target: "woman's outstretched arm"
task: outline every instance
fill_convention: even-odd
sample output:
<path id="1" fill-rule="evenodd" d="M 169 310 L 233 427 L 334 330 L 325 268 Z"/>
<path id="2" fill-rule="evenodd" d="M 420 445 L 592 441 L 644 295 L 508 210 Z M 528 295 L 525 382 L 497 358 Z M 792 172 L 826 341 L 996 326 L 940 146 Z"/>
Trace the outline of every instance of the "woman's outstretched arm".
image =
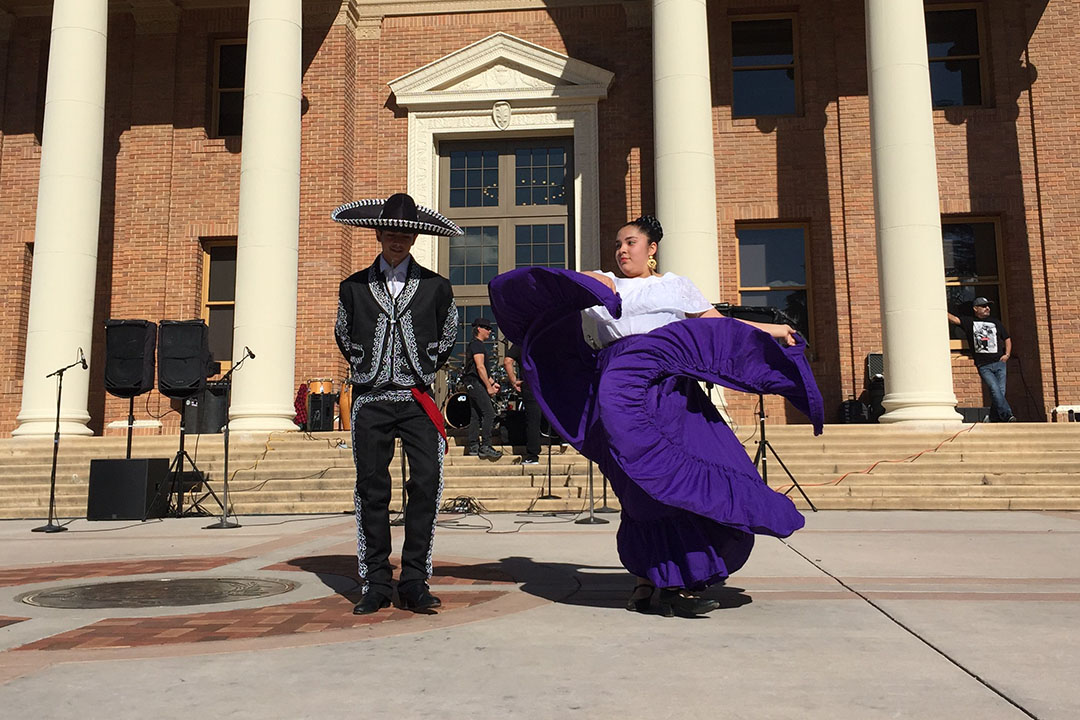
<path id="1" fill-rule="evenodd" d="M 789 325 L 783 324 L 761 323 L 754 322 L 737 318 L 733 318 L 739 321 L 759 329 L 767 333 L 778 340 L 783 344 L 787 346 L 793 346 L 797 343 L 794 336 L 795 332 Z M 688 314 L 688 317 L 694 317 L 715 318 L 724 317 L 714 307 L 699 314 Z"/>

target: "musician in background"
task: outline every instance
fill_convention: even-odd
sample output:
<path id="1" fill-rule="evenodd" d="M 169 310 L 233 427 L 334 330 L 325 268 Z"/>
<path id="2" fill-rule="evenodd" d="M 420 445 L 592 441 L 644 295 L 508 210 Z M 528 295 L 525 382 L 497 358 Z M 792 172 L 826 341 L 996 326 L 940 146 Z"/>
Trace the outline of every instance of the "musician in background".
<path id="1" fill-rule="evenodd" d="M 488 318 L 480 317 L 471 322 L 473 336 L 466 349 L 465 365 L 462 378 L 465 384 L 470 404 L 471 415 L 468 429 L 466 455 L 475 455 L 484 459 L 498 460 L 503 454 L 492 446 L 492 431 L 495 413 L 491 399 L 501 388 L 491 377 L 489 367 L 489 352 L 487 343 L 492 333 L 492 323 Z"/>
<path id="2" fill-rule="evenodd" d="M 503 363 L 508 379 L 514 390 L 521 395 L 524 407 L 526 440 L 525 451 L 521 461 L 523 465 L 538 465 L 541 440 L 541 409 L 529 385 L 517 376 L 514 362 L 521 364 L 521 351 L 519 345 L 511 343 L 507 348 Z"/>

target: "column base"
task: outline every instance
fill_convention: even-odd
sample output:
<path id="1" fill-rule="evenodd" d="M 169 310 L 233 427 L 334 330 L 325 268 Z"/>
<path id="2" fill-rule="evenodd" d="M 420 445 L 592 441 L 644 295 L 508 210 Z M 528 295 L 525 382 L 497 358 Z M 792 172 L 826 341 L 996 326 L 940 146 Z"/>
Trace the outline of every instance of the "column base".
<path id="1" fill-rule="evenodd" d="M 250 415 L 241 417 L 231 416 L 229 422 L 230 433 L 253 433 L 298 431 L 299 427 L 292 421 L 293 413 L 288 416 L 272 415 Z"/>
<path id="2" fill-rule="evenodd" d="M 55 418 L 47 420 L 29 420 L 21 423 L 12 433 L 12 437 L 38 437 L 45 436 L 52 437 L 56 429 L 56 422 Z M 89 421 L 67 420 L 62 419 L 60 423 L 60 436 L 94 436 L 93 432 L 85 423 Z"/>
<path id="3" fill-rule="evenodd" d="M 887 410 L 877 421 L 882 424 L 901 423 L 930 423 L 952 425 L 962 424 L 963 416 L 955 410 L 955 400 L 945 402 L 935 401 L 903 401 L 889 400 L 887 395 L 882 404 Z"/>

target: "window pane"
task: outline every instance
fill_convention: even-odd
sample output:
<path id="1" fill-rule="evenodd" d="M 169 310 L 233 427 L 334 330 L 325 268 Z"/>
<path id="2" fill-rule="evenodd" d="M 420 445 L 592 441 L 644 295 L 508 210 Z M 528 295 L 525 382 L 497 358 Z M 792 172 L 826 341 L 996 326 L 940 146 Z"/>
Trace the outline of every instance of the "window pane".
<path id="1" fill-rule="evenodd" d="M 246 44 L 230 44 L 219 46 L 219 66 L 218 89 L 240 89 L 244 88 L 245 72 Z"/>
<path id="2" fill-rule="evenodd" d="M 516 248 L 515 253 L 516 267 L 535 266 L 564 268 L 566 252 L 565 243 L 565 228 L 560 225 L 524 225 L 516 226 L 515 231 Z"/>
<path id="3" fill-rule="evenodd" d="M 806 286 L 804 229 L 800 227 L 778 228 L 757 228 L 741 227 L 736 230 L 739 243 L 740 285 L 744 287 L 765 287 Z"/>
<path id="4" fill-rule="evenodd" d="M 993 223 L 950 223 L 942 223 L 943 247 L 945 262 L 945 273 L 947 277 L 955 277 L 968 282 L 987 277 L 996 277 L 998 273 L 995 227 Z"/>
<path id="5" fill-rule="evenodd" d="M 805 338 L 809 339 L 809 331 L 806 290 L 779 290 L 775 291 L 753 292 L 740 292 L 740 304 L 759 307 L 771 307 L 781 311 L 793 321 L 793 327 Z"/>
<path id="6" fill-rule="evenodd" d="M 768 19 L 770 20 L 738 21 L 732 23 L 733 66 L 737 67 L 778 65 L 789 65 L 794 63 L 793 38 L 793 27 L 791 19 Z"/>
<path id="7" fill-rule="evenodd" d="M 932 61 L 929 65 L 933 108 L 957 106 L 976 106 L 982 104 L 981 87 L 981 73 L 979 59 Z"/>
<path id="8" fill-rule="evenodd" d="M 449 277 L 453 285 L 486 283 L 498 270 L 498 226 L 463 227 L 465 235 L 449 238 Z"/>
<path id="9" fill-rule="evenodd" d="M 566 195 L 564 186 L 566 153 L 564 148 L 553 148 L 542 147 L 533 149 L 520 148 L 515 151 L 515 202 L 517 206 L 538 205 L 566 205 Z"/>
<path id="10" fill-rule="evenodd" d="M 796 98 L 794 76 L 794 71 L 788 68 L 759 70 L 739 70 L 734 73 L 733 86 L 732 112 L 734 117 L 750 117 L 776 115 L 792 115 L 796 113 Z"/>
<path id="11" fill-rule="evenodd" d="M 449 180 L 451 207 L 481 207 L 498 205 L 498 154 L 490 151 L 452 151 L 450 155 L 451 170 Z"/>
<path id="12" fill-rule="evenodd" d="M 232 349 L 234 308 L 231 304 L 222 306 L 213 306 L 209 308 L 208 326 L 209 330 L 209 348 L 215 360 L 222 362 L 232 362 Z"/>
<path id="13" fill-rule="evenodd" d="M 232 302 L 235 297 L 236 245 L 226 246 L 214 246 L 209 249 L 209 274 L 207 299 L 211 302 Z"/>
<path id="14" fill-rule="evenodd" d="M 243 100 L 243 91 L 238 91 L 219 92 L 218 123 L 218 137 L 238 136 L 242 134 Z"/>
<path id="15" fill-rule="evenodd" d="M 929 58 L 941 58 L 960 55 L 980 55 L 977 11 L 973 9 L 961 9 L 944 11 L 930 11 L 925 14 Z"/>

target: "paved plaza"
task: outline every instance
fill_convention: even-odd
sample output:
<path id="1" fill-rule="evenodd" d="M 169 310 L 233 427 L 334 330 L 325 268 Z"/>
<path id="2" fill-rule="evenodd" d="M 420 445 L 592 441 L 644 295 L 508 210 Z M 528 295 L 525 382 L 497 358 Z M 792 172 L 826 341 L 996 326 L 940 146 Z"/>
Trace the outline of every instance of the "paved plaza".
<path id="1" fill-rule="evenodd" d="M 634 582 L 620 566 L 615 548 L 616 517 L 607 525 L 575 525 L 572 515 L 444 515 L 437 531 L 432 586 L 445 605 L 435 616 L 393 609 L 359 618 L 349 612 L 358 597 L 353 519 L 346 515 L 241 517 L 238 530 L 203 530 L 207 517 L 140 522 L 72 522 L 59 534 L 30 533 L 41 521 L 0 522 L 0 715 L 6 717 L 185 718 L 197 715 L 236 718 L 392 717 L 399 718 L 859 718 L 1080 718 L 1080 552 L 1080 512 L 823 512 L 807 516 L 807 527 L 786 541 L 761 537 L 747 566 L 711 593 L 723 606 L 703 619 L 681 619 L 631 613 L 622 608 Z M 69 609 L 26 604 L 20 597 L 73 586 L 144 580 L 192 581 L 208 577 L 277 583 L 279 594 L 173 607 Z"/>

